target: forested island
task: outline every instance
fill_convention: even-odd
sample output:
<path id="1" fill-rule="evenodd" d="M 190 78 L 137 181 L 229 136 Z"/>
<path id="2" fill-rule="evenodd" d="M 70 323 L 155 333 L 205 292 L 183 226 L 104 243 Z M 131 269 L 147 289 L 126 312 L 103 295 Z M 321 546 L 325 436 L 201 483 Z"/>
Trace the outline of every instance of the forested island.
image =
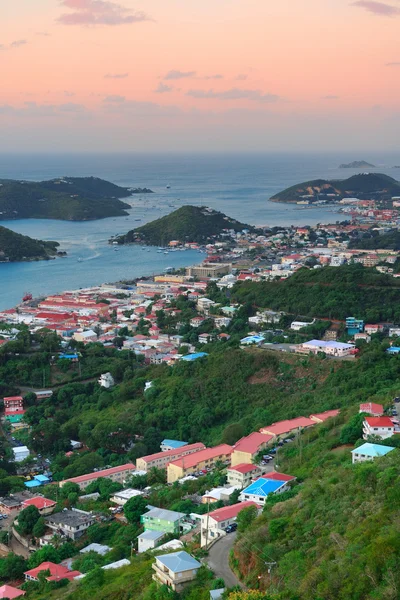
<path id="1" fill-rule="evenodd" d="M 349 169 L 370 168 L 376 168 L 375 165 L 363 160 L 359 160 L 361 161 L 353 161 L 349 163 L 344 163 L 340 164 L 339 168 L 342 169 Z"/>
<path id="2" fill-rule="evenodd" d="M 227 230 L 241 231 L 245 228 L 249 231 L 257 231 L 254 227 L 240 222 L 220 212 L 210 208 L 186 205 L 161 218 L 129 231 L 127 234 L 117 237 L 111 241 L 119 244 L 138 243 L 144 243 L 150 245 L 164 245 L 176 239 L 182 243 L 189 242 L 204 243 Z"/>
<path id="3" fill-rule="evenodd" d="M 269 198 L 273 201 L 288 203 L 311 203 L 323 201 L 327 203 L 335 203 L 346 197 L 350 197 L 362 199 L 389 200 L 394 196 L 400 195 L 400 182 L 388 175 L 376 173 L 362 173 L 343 180 L 334 180 L 318 179 L 300 183 L 290 187 Z"/>
<path id="4" fill-rule="evenodd" d="M 37 240 L 24 235 L 19 234 L 7 228 L 0 226 L 0 262 L 17 262 L 22 261 L 45 260 L 53 257 L 57 254 L 58 242 Z"/>
<path id="5" fill-rule="evenodd" d="M 43 218 L 76 221 L 81 221 L 126 215 L 130 205 L 120 200 L 133 194 L 142 193 L 152 193 L 146 188 L 128 188 L 122 187 L 96 177 L 61 177 L 53 180 L 39 182 L 7 180 L 0 180 L 0 220 L 31 218 Z"/>

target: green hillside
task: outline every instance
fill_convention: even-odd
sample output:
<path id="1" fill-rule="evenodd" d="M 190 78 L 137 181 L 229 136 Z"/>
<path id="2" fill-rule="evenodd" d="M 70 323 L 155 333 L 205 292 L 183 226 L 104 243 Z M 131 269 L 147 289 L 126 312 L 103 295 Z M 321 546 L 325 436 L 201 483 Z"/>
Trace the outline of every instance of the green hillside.
<path id="1" fill-rule="evenodd" d="M 350 241 L 349 248 L 372 250 L 381 249 L 396 250 L 400 250 L 400 232 L 397 230 L 390 231 L 381 235 L 375 230 L 370 231 L 365 233 L 358 238 L 354 238 Z"/>
<path id="2" fill-rule="evenodd" d="M 332 201 L 336 201 L 341 198 L 346 197 L 363 197 L 366 195 L 372 195 L 379 198 L 390 198 L 391 196 L 400 194 L 400 182 L 391 177 L 384 174 L 374 173 L 360 173 L 343 180 L 329 180 L 321 179 L 313 180 L 296 184 L 272 196 L 271 200 L 282 202 L 297 202 L 303 200 L 303 196 L 312 196 L 306 198 L 311 202 L 315 201 L 321 198 Z M 336 195 L 336 198 L 328 197 L 332 194 Z"/>
<path id="3" fill-rule="evenodd" d="M 77 178 L 73 177 L 66 177 L 48 181 L 36 182 L 5 180 L 0 180 L 0 220 L 31 218 L 43 218 L 79 221 L 126 215 L 129 205 L 119 199 L 130 195 L 128 188 L 124 188 L 98 178 L 92 177 Z"/>
<path id="4" fill-rule="evenodd" d="M 37 240 L 14 232 L 7 228 L 0 226 L 0 261 L 9 262 L 32 260 L 37 260 L 46 259 L 55 254 L 59 245 L 57 242 Z"/>
<path id="5" fill-rule="evenodd" d="M 255 227 L 247 225 L 229 217 L 218 211 L 205 207 L 199 207 L 187 205 L 182 207 L 163 217 L 132 230 L 126 234 L 117 238 L 112 241 L 117 241 L 121 244 L 137 242 L 153 245 L 164 245 L 173 240 L 177 240 L 183 242 L 192 242 L 203 243 L 209 240 L 214 236 L 218 236 L 226 229 L 232 229 L 237 232 L 247 229 L 251 231 L 255 231 Z"/>

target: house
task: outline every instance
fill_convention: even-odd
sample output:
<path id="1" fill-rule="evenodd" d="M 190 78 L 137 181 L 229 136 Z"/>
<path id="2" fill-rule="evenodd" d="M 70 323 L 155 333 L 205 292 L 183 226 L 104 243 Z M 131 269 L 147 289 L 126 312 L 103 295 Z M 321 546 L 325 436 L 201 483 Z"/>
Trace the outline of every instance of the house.
<path id="1" fill-rule="evenodd" d="M 96 543 L 92 543 L 78 551 L 83 554 L 90 552 L 94 552 L 100 555 L 100 556 L 104 556 L 109 552 L 110 552 L 112 548 L 107 545 L 103 545 Z"/>
<path id="2" fill-rule="evenodd" d="M 337 357 L 341 357 L 346 356 L 353 354 L 355 348 L 354 344 L 341 343 L 343 342 L 329 341 L 317 340 L 313 339 L 298 346 L 298 351 L 304 353 L 314 353 L 312 354 L 324 353 L 329 356 Z"/>
<path id="3" fill-rule="evenodd" d="M 225 535 L 226 535 L 225 528 L 236 521 L 237 516 L 242 509 L 252 506 L 259 506 L 250 500 L 245 502 L 241 502 L 233 505 L 220 508 L 205 514 L 201 516 L 201 546 L 209 545 L 208 543 Z"/>
<path id="4" fill-rule="evenodd" d="M 110 499 L 110 501 L 120 506 L 124 506 L 130 499 L 134 497 L 143 495 L 144 492 L 136 489 L 128 488 L 115 493 Z"/>
<path id="5" fill-rule="evenodd" d="M 122 567 L 127 566 L 131 564 L 129 560 L 127 559 L 121 559 L 119 560 L 105 565 L 101 567 L 103 570 L 118 569 Z"/>
<path id="6" fill-rule="evenodd" d="M 13 510 L 18 510 L 21 506 L 22 502 L 14 495 L 13 497 L 9 497 L 3 498 L 0 499 L 0 510 L 2 513 L 11 514 Z"/>
<path id="7" fill-rule="evenodd" d="M 47 499 L 42 496 L 38 496 L 25 500 L 22 504 L 23 510 L 29 506 L 35 506 L 38 510 L 41 516 L 51 514 L 56 506 L 56 502 L 52 500 Z"/>
<path id="8" fill-rule="evenodd" d="M 389 328 L 388 336 L 391 337 L 400 336 L 400 327 L 393 327 Z"/>
<path id="9" fill-rule="evenodd" d="M 50 575 L 46 577 L 47 581 L 60 581 L 64 579 L 67 579 L 71 581 L 76 577 L 80 576 L 82 574 L 78 571 L 71 571 L 66 567 L 60 564 L 56 564 L 51 562 L 42 562 L 39 566 L 24 573 L 26 581 L 32 581 L 39 582 L 39 574 L 44 571 L 49 571 Z"/>
<path id="10" fill-rule="evenodd" d="M 296 477 L 282 473 L 274 471 L 271 471 L 261 476 L 261 478 L 279 481 L 285 481 L 287 482 L 296 480 Z"/>
<path id="11" fill-rule="evenodd" d="M 364 341 L 368 344 L 371 340 L 371 336 L 369 334 L 361 332 L 359 333 L 354 334 L 354 341 Z"/>
<path id="12" fill-rule="evenodd" d="M 76 340 L 76 341 L 86 343 L 92 343 L 97 341 L 98 337 L 96 333 L 92 330 L 85 330 L 87 331 L 75 332 L 72 337 Z"/>
<path id="13" fill-rule="evenodd" d="M 225 503 L 229 502 L 230 495 L 241 488 L 237 485 L 227 487 L 217 487 L 205 492 L 201 500 L 201 504 L 213 503 L 219 501 L 225 502 Z"/>
<path id="14" fill-rule="evenodd" d="M 153 507 L 148 512 L 143 514 L 140 519 L 141 523 L 144 527 L 145 531 L 151 530 L 160 531 L 167 533 L 179 534 L 181 529 L 181 521 L 186 516 L 184 513 Z"/>
<path id="15" fill-rule="evenodd" d="M 240 340 L 240 344 L 245 346 L 250 345 L 258 345 L 264 342 L 265 338 L 261 335 L 250 335 Z"/>
<path id="16" fill-rule="evenodd" d="M 306 417 L 299 417 L 293 419 L 281 421 L 265 427 L 261 428 L 260 431 L 262 433 L 271 435 L 279 438 L 289 434 L 293 432 L 299 432 L 305 428 L 316 425 L 316 421 Z"/>
<path id="17" fill-rule="evenodd" d="M 347 332 L 349 335 L 353 335 L 357 333 L 360 333 L 364 331 L 364 321 L 362 320 L 358 320 L 353 317 L 349 317 L 347 318 L 346 319 L 346 326 Z"/>
<path id="18" fill-rule="evenodd" d="M 50 483 L 50 478 L 44 475 L 40 474 L 39 475 L 35 475 L 31 480 L 24 482 L 25 488 L 26 486 L 29 490 L 30 489 L 42 486 L 42 485 L 46 485 Z"/>
<path id="19" fill-rule="evenodd" d="M 211 590 L 210 591 L 210 600 L 221 600 L 226 589 L 227 588 L 217 588 L 219 589 Z"/>
<path id="20" fill-rule="evenodd" d="M 205 448 L 203 443 L 198 442 L 193 444 L 187 444 L 178 448 L 164 451 L 138 458 L 136 462 L 137 469 L 138 469 L 148 472 L 151 468 L 166 469 L 169 463 L 185 456 L 204 450 Z"/>
<path id="21" fill-rule="evenodd" d="M 251 483 L 252 479 L 260 474 L 260 470 L 258 466 L 253 464 L 247 464 L 243 463 L 241 464 L 237 464 L 228 468 L 227 471 L 227 481 L 230 485 L 239 486 L 241 490 L 246 487 Z"/>
<path id="22" fill-rule="evenodd" d="M 76 483 L 82 491 L 91 483 L 99 478 L 106 478 L 122 484 L 127 477 L 135 474 L 135 466 L 132 462 L 119 466 L 94 472 L 60 481 L 58 486 L 62 487 L 68 482 Z"/>
<path id="23" fill-rule="evenodd" d="M 239 501 L 251 501 L 261 506 L 262 506 L 270 493 L 281 493 L 287 491 L 289 488 L 288 481 L 283 481 L 272 479 L 260 478 L 244 489 L 239 497 Z"/>
<path id="24" fill-rule="evenodd" d="M 259 452 L 264 449 L 273 438 L 273 435 L 265 434 L 258 432 L 252 432 L 251 434 L 240 439 L 233 447 L 233 451 L 231 457 L 231 465 L 233 466 L 245 463 L 251 464 L 254 460 Z"/>
<path id="25" fill-rule="evenodd" d="M 167 468 L 167 482 L 172 483 L 186 476 L 205 469 L 214 467 L 215 463 L 219 461 L 226 464 L 230 463 L 230 459 L 232 451 L 232 447 L 226 444 L 222 444 L 212 448 L 208 448 L 184 457 L 170 463 Z"/>
<path id="26" fill-rule="evenodd" d="M 382 439 L 386 439 L 390 437 L 394 434 L 395 430 L 394 424 L 389 417 L 382 416 L 380 417 L 365 417 L 363 424 L 363 439 L 367 439 L 367 437 L 373 435 L 381 437 Z"/>
<path id="27" fill-rule="evenodd" d="M 290 326 L 290 329 L 294 331 L 298 331 L 314 323 L 314 320 L 311 322 L 293 321 Z"/>
<path id="28" fill-rule="evenodd" d="M 75 540 L 82 536 L 87 529 L 89 527 L 95 523 L 95 519 L 92 513 L 72 508 L 71 510 L 65 509 L 58 513 L 45 517 L 46 525 L 56 533 L 60 534 Z"/>
<path id="29" fill-rule="evenodd" d="M 384 412 L 384 410 L 383 405 L 375 403 L 370 402 L 368 403 L 364 403 L 360 404 L 359 413 L 367 413 L 371 415 L 371 416 L 378 417 L 383 416 Z"/>
<path id="30" fill-rule="evenodd" d="M 15 600 L 13 599 L 18 598 L 23 596 L 27 593 L 25 591 L 21 590 L 9 585 L 2 585 L 0 588 L 0 599 Z"/>
<path id="31" fill-rule="evenodd" d="M 159 583 L 167 586 L 178 592 L 182 590 L 185 584 L 195 579 L 198 571 L 202 564 L 195 559 L 185 551 L 179 551 L 179 552 L 157 556 L 155 564 L 152 565 L 154 570 L 153 579 Z"/>
<path id="32" fill-rule="evenodd" d="M 352 455 L 352 464 L 361 462 L 370 461 L 385 455 L 395 449 L 394 447 L 386 446 L 370 443 L 365 443 L 351 451 Z"/>
<path id="33" fill-rule="evenodd" d="M 195 317 L 190 320 L 190 326 L 194 328 L 200 327 L 205 320 L 205 318 L 201 317 Z"/>
<path id="34" fill-rule="evenodd" d="M 142 553 L 149 550 L 156 548 L 159 544 L 166 534 L 162 531 L 152 530 L 147 530 L 137 536 L 138 544 L 138 553 Z"/>
<path id="35" fill-rule="evenodd" d="M 23 410 L 23 404 L 24 402 L 22 397 L 20 396 L 14 396 L 10 397 L 5 397 L 3 398 L 4 404 L 4 408 L 14 412 L 19 412 Z"/>
<path id="36" fill-rule="evenodd" d="M 27 458 L 29 457 L 30 453 L 29 449 L 25 446 L 21 446 L 12 448 L 14 454 L 14 458 L 15 462 L 21 462 Z"/>
<path id="37" fill-rule="evenodd" d="M 165 452 L 169 450 L 175 450 L 188 445 L 188 442 L 175 440 L 166 439 L 161 442 L 160 448 L 162 452 Z"/>
<path id="38" fill-rule="evenodd" d="M 188 362 L 192 362 L 200 358 L 204 358 L 204 357 L 208 356 L 208 353 L 202 352 L 196 352 L 198 353 L 189 354 L 182 356 L 180 360 Z"/>
<path id="39" fill-rule="evenodd" d="M 47 399 L 53 396 L 53 391 L 51 390 L 41 390 L 39 391 L 35 391 L 36 399 L 39 400 Z"/>
<path id="40" fill-rule="evenodd" d="M 115 383 L 114 379 L 110 372 L 106 373 L 101 375 L 98 381 L 98 382 L 102 388 L 103 386 L 105 389 L 109 389 L 113 387 Z"/>
<path id="41" fill-rule="evenodd" d="M 336 417 L 340 413 L 339 409 L 333 409 L 335 410 L 330 410 L 320 413 L 310 415 L 310 419 L 316 422 L 317 423 L 322 423 L 326 421 L 327 419 Z"/>
<path id="42" fill-rule="evenodd" d="M 198 336 L 198 342 L 201 344 L 205 344 L 209 343 L 212 339 L 213 336 L 209 333 L 203 333 Z"/>
<path id="43" fill-rule="evenodd" d="M 378 324 L 366 324 L 364 328 L 364 332 L 370 335 L 373 334 L 375 334 L 379 332 L 380 328 Z"/>

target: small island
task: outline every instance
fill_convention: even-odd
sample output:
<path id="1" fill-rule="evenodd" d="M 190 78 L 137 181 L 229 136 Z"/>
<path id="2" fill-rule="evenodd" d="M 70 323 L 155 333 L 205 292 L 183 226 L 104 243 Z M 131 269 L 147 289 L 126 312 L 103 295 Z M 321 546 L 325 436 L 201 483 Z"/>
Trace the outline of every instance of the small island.
<path id="1" fill-rule="evenodd" d="M 297 184 L 286 189 L 270 198 L 274 202 L 292 203 L 305 205 L 317 203 L 318 204 L 329 204 L 336 203 L 345 198 L 372 199 L 380 201 L 390 201 L 393 196 L 400 196 L 400 182 L 389 176 L 384 174 L 374 173 L 361 173 L 343 180 L 331 180 L 319 179 Z"/>
<path id="2" fill-rule="evenodd" d="M 134 229 L 125 234 L 112 239 L 110 243 L 126 244 L 135 243 L 164 246 L 172 241 L 177 241 L 182 244 L 190 242 L 203 244 L 218 236 L 232 230 L 237 233 L 245 229 L 252 232 L 257 231 L 255 227 L 247 225 L 229 217 L 222 213 L 211 208 L 186 205 L 161 218 Z"/>
<path id="3" fill-rule="evenodd" d="M 0 220 L 31 218 L 40 218 L 75 221 L 82 221 L 129 215 L 127 211 L 131 206 L 119 199 L 136 194 L 145 194 L 153 192 L 146 188 L 128 188 L 122 187 L 96 177 L 61 177 L 52 180 L 39 182 L 7 180 L 0 180 Z"/>
<path id="4" fill-rule="evenodd" d="M 340 165 L 339 166 L 340 169 L 359 169 L 372 168 L 376 168 L 376 166 L 366 161 L 362 160 L 358 161 L 354 161 L 349 163 L 344 163 Z"/>
<path id="5" fill-rule="evenodd" d="M 47 241 L 37 240 L 27 236 L 19 234 L 7 228 L 0 226 L 0 262 L 18 262 L 27 261 L 48 260 L 58 255 L 65 255 L 65 252 L 58 252 L 59 243 L 54 241 Z"/>

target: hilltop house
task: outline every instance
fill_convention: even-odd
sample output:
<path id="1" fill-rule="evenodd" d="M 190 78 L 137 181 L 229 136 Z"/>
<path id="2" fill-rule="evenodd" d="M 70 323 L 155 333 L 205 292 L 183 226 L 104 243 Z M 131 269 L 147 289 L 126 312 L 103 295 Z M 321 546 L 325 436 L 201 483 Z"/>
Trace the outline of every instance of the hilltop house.
<path id="1" fill-rule="evenodd" d="M 237 516 L 241 510 L 250 506 L 259 506 L 251 501 L 245 501 L 230 506 L 226 506 L 205 514 L 201 518 L 201 545 L 202 547 L 220 537 L 226 535 L 226 527 L 236 521 Z"/>
<path id="2" fill-rule="evenodd" d="M 352 455 L 352 464 L 356 463 L 374 460 L 374 459 L 379 457 L 384 456 L 396 448 L 393 447 L 380 445 L 378 444 L 366 443 L 351 451 Z"/>
<path id="3" fill-rule="evenodd" d="M 61 534 L 74 540 L 75 540 L 82 536 L 88 528 L 95 523 L 95 518 L 91 513 L 73 508 L 70 510 L 65 509 L 58 513 L 46 517 L 45 520 L 47 526 L 57 534 Z"/>
<path id="4" fill-rule="evenodd" d="M 389 417 L 366 417 L 363 423 L 363 439 L 367 439 L 369 436 L 373 435 L 378 436 L 384 439 L 391 437 L 395 431 L 395 427 L 393 423 Z"/>
<path id="5" fill-rule="evenodd" d="M 239 497 L 239 501 L 250 501 L 254 502 L 258 505 L 262 506 L 270 493 L 281 493 L 289 490 L 288 481 L 284 481 L 272 479 L 266 479 L 262 477 L 251 484 L 243 490 Z"/>
<path id="6" fill-rule="evenodd" d="M 201 565 L 201 564 L 185 551 L 179 551 L 179 552 L 157 556 L 155 564 L 152 565 L 154 570 L 153 579 L 159 583 L 171 588 L 175 591 L 180 592 L 186 583 L 194 580 Z"/>
<path id="7" fill-rule="evenodd" d="M 383 405 L 369 402 L 370 403 L 364 403 L 360 404 L 359 413 L 367 413 L 372 416 L 374 417 L 378 417 L 383 416 L 384 412 L 384 410 Z"/>
<path id="8" fill-rule="evenodd" d="M 142 515 L 140 521 L 144 527 L 145 531 L 150 530 L 160 531 L 166 533 L 180 534 L 181 522 L 185 515 L 184 513 L 154 507 Z"/>

